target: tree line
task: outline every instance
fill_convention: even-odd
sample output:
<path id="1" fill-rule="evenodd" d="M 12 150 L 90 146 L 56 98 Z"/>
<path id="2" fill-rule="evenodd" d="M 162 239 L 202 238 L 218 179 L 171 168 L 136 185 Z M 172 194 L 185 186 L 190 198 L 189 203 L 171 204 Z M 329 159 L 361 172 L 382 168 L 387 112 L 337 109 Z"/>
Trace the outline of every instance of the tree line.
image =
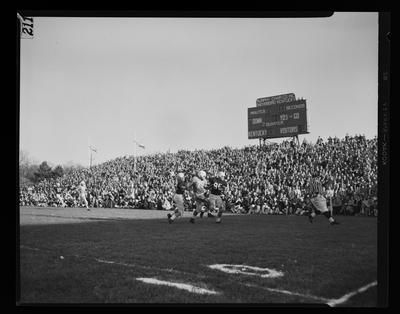
<path id="1" fill-rule="evenodd" d="M 55 179 L 63 176 L 73 170 L 83 168 L 81 165 L 74 164 L 70 163 L 66 165 L 57 165 L 53 168 L 49 165 L 47 161 L 44 161 L 39 164 L 36 163 L 31 160 L 28 153 L 26 151 L 20 150 L 19 155 L 19 181 L 21 186 L 26 185 L 36 184 L 46 179 Z"/>

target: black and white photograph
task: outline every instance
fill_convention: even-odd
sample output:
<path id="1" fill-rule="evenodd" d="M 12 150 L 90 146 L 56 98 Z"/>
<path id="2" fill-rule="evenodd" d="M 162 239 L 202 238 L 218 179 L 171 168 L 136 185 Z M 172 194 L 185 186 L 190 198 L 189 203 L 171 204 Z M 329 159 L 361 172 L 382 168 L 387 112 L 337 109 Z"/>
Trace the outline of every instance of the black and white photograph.
<path id="1" fill-rule="evenodd" d="M 260 16 L 254 17 L 125 15 L 73 16 L 17 11 L 19 53 L 17 72 L 19 120 L 19 195 L 17 236 L 18 278 L 17 305 L 63 304 L 174 305 L 244 305 L 371 308 L 379 307 L 378 232 L 381 201 L 378 197 L 379 140 L 379 12 L 336 12 L 320 17 Z"/>

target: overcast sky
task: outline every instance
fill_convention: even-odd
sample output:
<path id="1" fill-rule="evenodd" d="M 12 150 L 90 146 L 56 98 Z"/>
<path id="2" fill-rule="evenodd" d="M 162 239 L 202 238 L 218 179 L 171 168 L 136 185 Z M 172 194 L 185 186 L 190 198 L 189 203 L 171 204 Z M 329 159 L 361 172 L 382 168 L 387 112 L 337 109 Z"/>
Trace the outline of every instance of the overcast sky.
<path id="1" fill-rule="evenodd" d="M 138 140 L 146 149 L 137 149 L 137 155 L 183 149 L 208 149 L 226 146 L 241 147 L 252 144 L 258 144 L 258 140 L 248 140 L 247 127 L 247 108 L 256 106 L 256 98 L 288 93 L 307 99 L 309 135 L 300 135 L 300 140 L 314 141 L 319 137 L 365 134 L 368 139 L 377 135 L 378 65 L 378 13 L 335 13 L 333 17 L 310 19 L 226 18 L 64 18 L 38 17 L 34 19 L 34 39 L 21 39 L 20 148 L 27 151 L 33 159 L 58 164 L 72 161 L 87 166 L 89 162 L 88 143 L 98 148 L 95 163 L 134 153 L 134 131 Z"/>

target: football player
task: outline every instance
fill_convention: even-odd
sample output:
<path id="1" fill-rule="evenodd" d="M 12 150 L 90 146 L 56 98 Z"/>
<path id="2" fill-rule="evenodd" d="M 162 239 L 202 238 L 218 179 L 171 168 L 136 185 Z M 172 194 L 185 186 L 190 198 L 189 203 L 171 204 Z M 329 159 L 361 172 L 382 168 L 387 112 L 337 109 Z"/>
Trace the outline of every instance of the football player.
<path id="1" fill-rule="evenodd" d="M 81 181 L 81 182 L 78 187 L 79 197 L 79 202 L 82 203 L 82 202 L 84 203 L 87 210 L 90 211 L 88 204 L 88 202 L 86 198 L 86 185 L 84 181 Z"/>
<path id="2" fill-rule="evenodd" d="M 135 192 L 134 181 L 132 180 L 131 179 L 130 184 L 128 191 L 127 196 L 128 201 L 134 202 L 135 198 Z"/>
<path id="3" fill-rule="evenodd" d="M 185 177 L 183 173 L 178 173 L 177 178 L 177 182 L 175 196 L 174 194 L 173 200 L 176 206 L 176 207 L 173 213 L 168 213 L 167 215 L 169 224 L 170 222 L 171 224 L 174 220 L 183 216 L 184 208 L 184 200 L 183 196 L 185 189 Z"/>
<path id="4" fill-rule="evenodd" d="M 66 207 L 66 205 L 62 197 L 61 198 L 62 189 L 59 182 L 57 182 L 55 187 L 54 188 L 56 196 L 56 197 L 58 201 L 61 205 L 62 207 Z"/>
<path id="5" fill-rule="evenodd" d="M 327 184 L 327 188 L 325 192 L 325 196 L 327 200 L 327 206 L 331 213 L 332 216 L 333 214 L 333 204 L 332 199 L 334 196 L 334 192 L 331 181 Z"/>
<path id="6" fill-rule="evenodd" d="M 222 171 L 220 171 L 217 176 L 210 179 L 209 189 L 210 189 L 209 201 L 210 207 L 210 211 L 217 211 L 216 223 L 221 223 L 222 214 L 225 210 L 225 203 L 224 199 L 227 188 L 227 183 L 225 180 L 225 173 Z"/>
<path id="7" fill-rule="evenodd" d="M 310 195 L 310 200 L 312 205 L 308 215 L 309 221 L 312 223 L 316 215 L 316 211 L 318 211 L 324 215 L 329 221 L 331 225 L 336 225 L 340 224 L 332 217 L 331 211 L 327 208 L 327 201 L 323 194 L 323 188 L 322 184 L 318 178 L 317 173 L 313 173 L 311 181 L 309 183 L 308 187 Z"/>
<path id="8" fill-rule="evenodd" d="M 208 195 L 208 193 L 206 189 L 207 184 L 206 175 L 205 171 L 201 170 L 196 174 L 198 175 L 193 178 L 191 185 L 195 197 L 196 207 L 193 212 L 193 217 L 190 218 L 190 223 L 194 223 L 195 222 L 195 218 L 202 210 L 203 206 L 206 206 L 207 199 Z"/>

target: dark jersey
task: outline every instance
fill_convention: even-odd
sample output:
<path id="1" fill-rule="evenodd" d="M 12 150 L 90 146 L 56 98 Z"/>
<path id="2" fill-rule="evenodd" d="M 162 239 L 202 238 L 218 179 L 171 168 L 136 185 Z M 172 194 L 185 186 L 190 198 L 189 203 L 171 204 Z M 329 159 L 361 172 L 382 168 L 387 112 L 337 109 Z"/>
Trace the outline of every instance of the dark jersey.
<path id="1" fill-rule="evenodd" d="M 182 180 L 178 180 L 176 188 L 176 194 L 184 194 L 185 188 L 185 182 Z"/>
<path id="2" fill-rule="evenodd" d="M 210 193 L 216 195 L 220 195 L 224 193 L 225 189 L 227 186 L 227 182 L 224 180 L 220 178 L 216 177 L 217 178 L 211 178 L 209 182 L 209 187 Z"/>

